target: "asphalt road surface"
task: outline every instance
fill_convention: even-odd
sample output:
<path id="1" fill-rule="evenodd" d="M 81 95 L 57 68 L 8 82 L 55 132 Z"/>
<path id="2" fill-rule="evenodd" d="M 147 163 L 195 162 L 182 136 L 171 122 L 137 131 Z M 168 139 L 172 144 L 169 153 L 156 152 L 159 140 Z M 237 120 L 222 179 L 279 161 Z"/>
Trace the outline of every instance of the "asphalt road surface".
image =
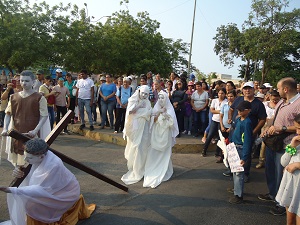
<path id="1" fill-rule="evenodd" d="M 174 167 L 173 178 L 154 189 L 142 187 L 142 181 L 129 186 L 129 192 L 127 193 L 68 165 L 67 166 L 76 176 L 80 183 L 82 192 L 87 203 L 96 203 L 97 207 L 91 218 L 79 222 L 78 225 L 138 225 L 143 224 L 148 225 L 166 225 L 170 224 L 185 225 L 217 225 L 222 224 L 231 225 L 261 225 L 265 224 L 272 225 L 285 224 L 285 216 L 274 216 L 268 213 L 269 208 L 273 207 L 273 203 L 263 202 L 257 199 L 257 194 L 267 193 L 267 189 L 263 169 L 258 170 L 253 167 L 258 160 L 254 160 L 249 183 L 245 184 L 244 204 L 238 205 L 232 205 L 228 201 L 232 194 L 227 193 L 226 189 L 233 186 L 233 181 L 229 178 L 222 175 L 225 169 L 224 165 L 215 163 L 215 159 L 212 152 L 208 152 L 208 157 L 204 158 L 197 154 L 173 154 L 172 159 Z M 67 135 L 58 137 L 51 147 L 81 162 L 120 183 L 121 176 L 128 171 L 124 157 L 124 147 L 97 141 L 89 140 L 84 137 L 76 135 Z M 5 160 L 6 156 L 3 152 L 0 168 L 1 179 L 0 186 L 7 186 L 12 180 L 11 174 L 13 167 Z M 6 197 L 5 193 L 0 193 L 0 222 L 9 219 L 6 203 Z"/>

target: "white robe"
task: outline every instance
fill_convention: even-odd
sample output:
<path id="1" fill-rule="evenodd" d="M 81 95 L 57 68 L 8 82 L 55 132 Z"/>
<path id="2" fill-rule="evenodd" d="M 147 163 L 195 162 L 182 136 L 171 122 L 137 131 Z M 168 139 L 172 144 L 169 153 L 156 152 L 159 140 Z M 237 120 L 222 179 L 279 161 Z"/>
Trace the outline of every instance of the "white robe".
<path id="1" fill-rule="evenodd" d="M 156 122 L 154 122 L 154 118 L 160 107 L 158 101 L 154 107 L 153 114 L 151 121 L 151 146 L 148 153 L 146 162 L 145 167 L 145 171 L 143 187 L 149 187 L 154 188 L 158 186 L 162 181 L 166 181 L 170 179 L 173 173 L 173 168 L 171 158 L 172 148 L 175 144 L 175 139 L 178 134 L 178 126 L 175 113 L 173 108 L 169 100 L 168 96 L 165 92 L 161 92 L 158 94 L 162 94 L 165 96 L 165 100 L 164 107 L 167 112 L 160 114 Z"/>
<path id="2" fill-rule="evenodd" d="M 72 207 L 79 198 L 80 194 L 80 186 L 75 176 L 65 167 L 60 159 L 49 150 L 43 161 L 38 165 L 32 165 L 30 172 L 21 184 L 19 188 L 14 187 L 10 187 L 11 193 L 7 195 L 8 206 L 11 220 L 1 224 L 26 225 L 26 214 L 36 220 L 46 223 L 52 223 L 60 220 L 61 216 L 69 209 Z"/>
<path id="3" fill-rule="evenodd" d="M 151 105 L 149 99 L 140 100 L 138 96 L 138 91 L 136 91 L 133 96 L 129 97 L 125 121 L 125 126 L 123 132 L 126 138 L 127 142 L 124 155 L 127 160 L 127 164 L 128 172 L 122 176 L 121 180 L 127 185 L 136 183 L 142 179 L 144 175 L 145 165 L 148 151 L 150 146 L 149 133 L 149 128 L 151 112 Z M 144 104 L 144 108 L 139 108 L 134 114 L 129 114 L 130 111 L 135 108 L 135 106 L 141 102 L 142 100 Z M 142 85 L 141 89 L 149 93 L 149 89 L 146 85 Z"/>

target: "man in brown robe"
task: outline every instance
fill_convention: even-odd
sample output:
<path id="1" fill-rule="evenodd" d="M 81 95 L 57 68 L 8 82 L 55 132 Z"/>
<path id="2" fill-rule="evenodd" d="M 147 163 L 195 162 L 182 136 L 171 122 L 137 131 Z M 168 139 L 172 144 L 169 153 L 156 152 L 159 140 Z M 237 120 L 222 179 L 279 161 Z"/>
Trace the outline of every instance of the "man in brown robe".
<path id="1" fill-rule="evenodd" d="M 48 120 L 47 101 L 42 95 L 38 93 L 32 88 L 34 83 L 35 77 L 31 71 L 25 70 L 20 75 L 20 81 L 23 91 L 11 95 L 8 105 L 5 111 L 4 128 L 3 126 L 2 136 L 6 136 L 9 129 L 13 128 L 31 137 L 40 136 L 43 140 L 50 132 L 50 122 L 45 122 Z M 21 166 L 25 164 L 24 157 L 24 153 L 23 144 L 16 140 L 12 141 L 10 137 L 7 137 L 6 151 L 8 155 L 8 160 L 15 165 Z"/>

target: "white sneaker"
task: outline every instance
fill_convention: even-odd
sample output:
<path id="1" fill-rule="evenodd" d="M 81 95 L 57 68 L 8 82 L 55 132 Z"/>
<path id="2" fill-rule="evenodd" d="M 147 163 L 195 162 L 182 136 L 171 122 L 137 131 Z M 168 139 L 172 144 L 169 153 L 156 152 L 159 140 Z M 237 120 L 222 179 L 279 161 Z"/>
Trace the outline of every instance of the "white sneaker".
<path id="1" fill-rule="evenodd" d="M 188 135 L 190 136 L 191 135 L 191 131 L 188 131 Z"/>
<path id="2" fill-rule="evenodd" d="M 188 132 L 186 130 L 182 132 L 182 134 L 186 134 Z"/>

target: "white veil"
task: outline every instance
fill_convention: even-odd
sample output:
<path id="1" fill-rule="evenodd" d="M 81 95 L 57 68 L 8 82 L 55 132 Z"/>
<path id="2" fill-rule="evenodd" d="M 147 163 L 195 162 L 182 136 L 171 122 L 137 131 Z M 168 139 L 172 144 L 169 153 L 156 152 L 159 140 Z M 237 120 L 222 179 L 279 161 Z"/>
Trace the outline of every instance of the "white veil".
<path id="1" fill-rule="evenodd" d="M 168 95 L 165 91 L 161 90 L 158 94 L 159 95 L 163 95 L 164 97 L 164 104 L 163 108 L 166 108 L 166 113 L 173 119 L 172 136 L 172 146 L 174 146 L 176 142 L 176 137 L 179 133 L 178 125 L 176 115 L 173 107 L 169 99 Z M 162 108 L 158 100 L 157 102 L 154 106 L 152 112 L 153 115 L 156 115 L 161 109 Z M 151 118 L 150 131 L 154 121 L 154 117 Z"/>
<path id="2" fill-rule="evenodd" d="M 126 111 L 124 127 L 123 132 L 123 137 L 125 140 L 125 136 L 130 136 L 131 133 L 132 135 L 135 129 L 136 131 L 138 124 L 135 124 L 134 119 L 135 118 L 129 118 L 135 116 L 130 115 L 129 112 L 131 111 L 139 104 L 143 101 L 145 102 L 145 106 L 151 110 L 151 104 L 147 97 L 147 99 L 141 99 L 140 96 L 140 92 L 143 92 L 148 94 L 149 96 L 150 91 L 148 86 L 146 85 L 142 85 L 139 89 L 135 91 L 135 92 L 128 100 L 128 105 Z"/>

